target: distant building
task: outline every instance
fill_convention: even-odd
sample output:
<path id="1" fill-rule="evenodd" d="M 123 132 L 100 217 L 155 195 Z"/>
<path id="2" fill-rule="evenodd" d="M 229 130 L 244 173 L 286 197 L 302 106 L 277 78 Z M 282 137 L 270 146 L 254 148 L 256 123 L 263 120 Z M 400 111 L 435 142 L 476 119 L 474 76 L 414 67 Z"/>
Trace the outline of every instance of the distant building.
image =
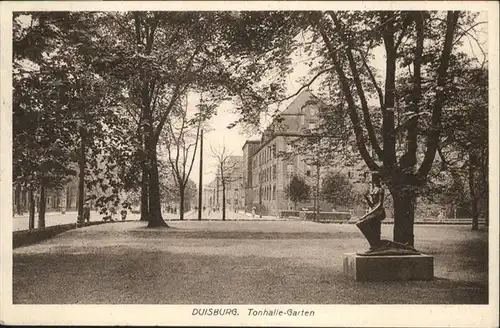
<path id="1" fill-rule="evenodd" d="M 56 189 L 47 189 L 46 194 L 46 212 L 52 212 L 59 211 L 63 212 L 68 211 L 76 211 L 78 208 L 78 175 L 69 182 L 60 188 Z M 23 215 L 29 211 L 29 193 L 28 189 L 16 183 L 13 189 L 13 213 L 17 215 Z M 39 203 L 39 199 L 38 190 L 36 189 L 34 194 L 36 211 L 38 211 Z"/>
<path id="2" fill-rule="evenodd" d="M 244 167 L 243 156 L 229 156 L 227 162 L 226 166 L 230 168 L 227 172 L 224 172 L 224 178 L 226 182 L 225 190 L 226 206 L 226 210 L 233 211 L 237 211 L 243 209 L 245 194 L 244 190 L 245 186 L 244 181 Z M 219 169 L 214 179 L 207 185 L 203 189 L 203 206 L 213 208 L 222 208 L 223 193 L 222 176 Z"/>
<path id="3" fill-rule="evenodd" d="M 291 141 L 311 135 L 311 131 L 317 128 L 320 120 L 317 99 L 310 91 L 306 90 L 300 93 L 285 110 L 278 115 L 264 132 L 259 140 L 247 140 L 243 146 L 244 178 L 244 206 L 246 211 L 251 211 L 254 207 L 259 210 L 262 206 L 262 214 L 278 215 L 280 211 L 293 209 L 293 204 L 285 194 L 285 190 L 294 175 L 302 176 L 313 191 L 314 181 L 316 174 L 316 167 L 307 164 L 303 155 L 295 154 L 287 158 L 279 155 L 284 152 L 291 152 Z M 325 171 L 338 171 L 347 175 L 352 183 L 359 185 L 363 180 L 363 167 L 321 167 L 320 179 L 325 176 Z M 322 210 L 329 211 L 333 208 L 328 204 L 320 201 L 319 205 Z M 298 207 L 313 207 L 313 196 L 309 202 L 300 203 Z"/>
<path id="4" fill-rule="evenodd" d="M 79 206 L 79 195 L 78 191 L 79 181 L 79 167 L 76 163 L 72 165 L 72 169 L 76 172 L 76 175 L 70 178 L 68 182 L 58 188 L 46 188 L 46 212 L 56 212 L 77 211 Z M 16 215 L 23 215 L 29 211 L 29 193 L 28 189 L 20 184 L 15 183 L 13 187 L 13 213 Z M 107 194 L 98 187 L 89 188 L 85 185 L 83 192 L 84 201 L 86 201 L 88 196 L 92 195 L 98 197 L 111 193 L 110 189 Z M 38 211 L 40 198 L 39 193 L 39 189 L 34 191 L 35 205 L 36 212 Z M 98 160 L 98 164 L 101 169 L 105 168 L 105 164 L 101 161 Z M 121 191 L 120 195 L 124 200 L 127 196 L 127 193 Z M 94 208 L 95 202 L 94 200 L 89 200 L 91 208 Z M 107 179 L 105 177 L 102 183 L 107 183 Z M 88 172 L 87 175 L 92 174 Z"/>

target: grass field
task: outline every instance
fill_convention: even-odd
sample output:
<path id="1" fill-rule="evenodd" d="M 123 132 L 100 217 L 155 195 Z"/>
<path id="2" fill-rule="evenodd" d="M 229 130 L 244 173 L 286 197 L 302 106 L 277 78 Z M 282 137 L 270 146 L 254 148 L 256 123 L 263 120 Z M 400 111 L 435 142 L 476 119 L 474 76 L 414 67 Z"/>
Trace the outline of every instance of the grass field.
<path id="1" fill-rule="evenodd" d="M 416 246 L 420 251 L 435 256 L 435 280 L 427 281 L 362 283 L 349 280 L 342 275 L 342 254 L 366 248 L 366 242 L 354 225 L 319 224 L 301 221 L 263 222 L 183 222 L 169 222 L 171 229 L 147 229 L 142 222 L 127 222 L 88 227 L 69 231 L 39 244 L 13 249 L 13 303 L 44 304 L 243 304 L 484 304 L 488 302 L 488 237 L 486 231 L 471 231 L 469 226 L 415 226 Z M 392 225 L 383 225 L 383 237 L 392 237 Z"/>

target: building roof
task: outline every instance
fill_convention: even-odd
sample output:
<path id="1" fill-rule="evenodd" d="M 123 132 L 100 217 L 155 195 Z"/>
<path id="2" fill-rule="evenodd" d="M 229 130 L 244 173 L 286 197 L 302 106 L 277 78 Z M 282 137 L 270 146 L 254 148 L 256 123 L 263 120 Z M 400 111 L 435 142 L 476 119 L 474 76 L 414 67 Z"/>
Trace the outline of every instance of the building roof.
<path id="1" fill-rule="evenodd" d="M 277 136 L 307 136 L 299 131 L 301 124 L 301 118 L 304 114 L 302 109 L 309 101 L 319 99 L 314 95 L 309 90 L 305 89 L 299 93 L 293 101 L 280 113 L 276 116 L 268 127 L 267 127 L 262 135 L 259 148 L 256 152 L 257 154 L 266 145 Z M 245 144 L 250 141 L 249 139 Z"/>
<path id="2" fill-rule="evenodd" d="M 297 115 L 301 113 L 302 106 L 303 107 L 306 103 L 306 102 L 310 100 L 316 99 L 318 98 L 309 91 L 310 90 L 305 89 L 304 90 L 300 92 L 292 102 L 288 105 L 286 109 L 281 112 L 280 115 Z"/>
<path id="3" fill-rule="evenodd" d="M 249 139 L 247 140 L 246 140 L 242 147 L 242 149 L 245 148 L 246 145 L 249 144 L 256 144 L 260 143 L 260 139 L 256 140 L 258 139 L 254 140 Z"/>

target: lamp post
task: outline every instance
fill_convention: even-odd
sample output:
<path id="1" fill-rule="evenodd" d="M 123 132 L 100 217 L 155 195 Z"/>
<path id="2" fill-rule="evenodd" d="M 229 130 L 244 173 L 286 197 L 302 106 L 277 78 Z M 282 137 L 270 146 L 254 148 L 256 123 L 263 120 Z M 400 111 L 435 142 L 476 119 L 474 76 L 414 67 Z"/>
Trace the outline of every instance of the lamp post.
<path id="1" fill-rule="evenodd" d="M 202 189 L 203 163 L 203 128 L 201 128 L 200 137 L 200 153 L 199 176 L 199 180 L 198 209 L 198 220 L 202 220 Z"/>

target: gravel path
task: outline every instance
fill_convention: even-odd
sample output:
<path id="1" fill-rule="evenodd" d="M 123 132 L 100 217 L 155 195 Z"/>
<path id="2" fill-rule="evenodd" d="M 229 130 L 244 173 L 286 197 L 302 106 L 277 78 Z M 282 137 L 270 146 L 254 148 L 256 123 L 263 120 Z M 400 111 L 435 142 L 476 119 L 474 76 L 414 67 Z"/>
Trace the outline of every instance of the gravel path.
<path id="1" fill-rule="evenodd" d="M 487 304 L 487 266 L 488 260 L 486 231 L 473 232 L 466 226 L 416 226 L 417 249 L 435 256 L 435 279 L 430 282 L 419 281 L 407 282 L 363 283 L 347 280 L 342 274 L 342 254 L 365 248 L 367 243 L 353 225 L 320 224 L 301 221 L 270 221 L 266 222 L 238 221 L 222 222 L 170 221 L 170 229 L 148 229 L 143 222 L 138 221 L 93 226 L 69 231 L 38 244 L 14 249 L 14 270 L 13 303 L 63 304 L 76 303 L 139 304 L 190 304 L 194 303 L 217 304 L 225 303 L 244 304 L 396 304 L 400 303 L 429 304 Z M 382 234 L 387 237 L 392 236 L 392 226 L 384 224 Z"/>

